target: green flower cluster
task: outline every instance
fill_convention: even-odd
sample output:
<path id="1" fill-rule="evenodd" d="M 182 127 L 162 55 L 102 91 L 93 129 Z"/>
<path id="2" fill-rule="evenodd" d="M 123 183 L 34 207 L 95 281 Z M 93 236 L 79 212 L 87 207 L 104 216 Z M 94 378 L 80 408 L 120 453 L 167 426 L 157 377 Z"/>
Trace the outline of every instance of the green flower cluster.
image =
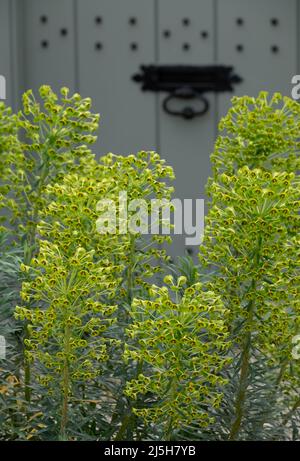
<path id="1" fill-rule="evenodd" d="M 121 215 L 119 200 L 119 192 L 126 191 L 128 200 L 153 198 L 168 200 L 173 190 L 167 183 L 173 176 L 173 170 L 154 152 L 141 152 L 127 157 L 108 154 L 98 162 L 93 158 L 86 158 L 83 171 L 76 170 L 64 175 L 60 174 L 55 183 L 48 184 L 43 190 L 44 206 L 38 210 L 37 238 L 40 248 L 38 255 L 22 267 L 27 277 L 20 294 L 27 305 L 17 308 L 17 318 L 28 321 L 28 333 L 25 341 L 26 357 L 32 368 L 39 373 L 38 381 L 43 384 L 52 384 L 61 391 L 63 397 L 61 434 L 66 432 L 68 405 L 76 384 L 95 378 L 101 371 L 97 361 L 109 363 L 110 357 L 104 345 L 108 342 L 106 331 L 120 316 L 120 311 L 124 310 L 124 302 L 130 304 L 135 287 L 139 290 L 149 286 L 148 279 L 161 269 L 154 261 L 167 259 L 165 250 L 156 247 L 157 237 L 144 242 L 144 235 L 124 233 L 117 228 L 115 233 L 98 233 L 97 220 L 102 211 L 98 209 L 98 203 L 101 199 L 112 200 L 116 207 L 117 218 Z M 122 322 L 115 326 L 115 333 L 111 337 L 122 337 Z M 119 346 L 119 340 L 110 339 L 109 344 Z M 159 241 L 169 240 L 168 235 Z M 129 212 L 126 221 L 132 219 Z"/>
<path id="2" fill-rule="evenodd" d="M 92 159 L 85 164 L 85 172 L 66 175 L 57 183 L 46 188 L 47 204 L 40 213 L 41 220 L 38 227 L 40 236 L 56 243 L 64 253 L 73 252 L 78 245 L 94 250 L 98 258 L 106 258 L 118 264 L 120 271 L 128 271 L 123 289 L 125 294 L 129 282 L 131 292 L 137 284 L 141 287 L 148 286 L 145 280 L 153 276 L 160 268 L 154 261 L 167 260 L 166 251 L 158 247 L 155 243 L 171 242 L 170 236 L 152 235 L 150 241 L 138 233 L 130 233 L 127 226 L 134 213 L 129 211 L 126 217 L 126 222 L 122 221 L 122 204 L 119 200 L 119 193 L 126 190 L 128 202 L 138 199 L 145 199 L 148 207 L 152 198 L 169 201 L 173 190 L 167 183 L 174 178 L 172 169 L 154 152 L 143 152 L 126 157 L 109 154 L 103 157 L 97 162 Z M 118 221 L 116 232 L 112 233 L 108 229 L 106 233 L 98 233 L 97 228 L 97 220 L 105 210 L 100 210 L 97 204 L 101 199 L 112 200 L 116 207 L 116 217 Z"/>
<path id="3" fill-rule="evenodd" d="M 47 200 L 44 194 L 47 185 L 57 182 L 61 176 L 69 172 L 84 171 L 85 162 L 91 161 L 94 157 L 87 146 L 97 140 L 93 133 L 98 127 L 99 116 L 90 112 L 91 102 L 90 98 L 82 99 L 78 93 L 70 97 L 68 88 L 62 88 L 60 96 L 56 95 L 49 86 L 44 85 L 40 88 L 38 100 L 30 89 L 23 96 L 23 107 L 18 114 L 13 114 L 10 109 L 1 104 L 0 109 L 0 128 L 1 132 L 0 151 L 0 177 L 1 183 L 0 190 L 1 206 L 4 210 L 2 220 L 5 224 L 5 228 L 10 231 L 12 245 L 17 246 L 23 256 L 23 263 L 28 267 L 33 257 L 37 254 L 37 224 L 40 218 L 38 212 L 46 206 Z M 26 399 L 30 401 L 30 371 L 25 359 L 25 391 Z M 22 334 L 27 338 L 28 334 L 26 321 Z M 25 271 L 24 280 L 30 279 L 29 274 Z"/>
<path id="4" fill-rule="evenodd" d="M 0 176 L 1 180 L 0 189 L 0 207 L 4 208 L 4 196 L 12 189 L 8 186 L 19 179 L 22 171 L 14 170 L 10 167 L 15 164 L 19 164 L 23 158 L 17 134 L 18 134 L 18 120 L 16 115 L 12 113 L 11 109 L 6 107 L 4 103 L 0 101 L 0 134 L 1 132 L 0 141 Z M 5 218 L 1 218 L 2 222 Z M 6 179 L 6 185 L 4 182 Z"/>
<path id="5" fill-rule="evenodd" d="M 134 409 L 135 414 L 144 418 L 146 422 L 161 423 L 165 426 L 165 438 L 168 439 L 174 430 L 187 428 L 191 422 L 205 427 L 212 422 L 208 408 L 219 407 L 222 397 L 221 388 L 227 381 L 219 375 L 228 362 L 226 351 L 228 347 L 228 333 L 225 320 L 227 313 L 219 297 L 210 291 L 204 292 L 200 283 L 185 289 L 179 300 L 179 294 L 185 282 L 185 277 L 180 277 L 175 285 L 170 275 L 164 279 L 170 286 L 171 291 L 176 294 L 177 301 L 173 300 L 167 287 L 151 287 L 152 300 L 134 299 L 131 310 L 132 324 L 127 331 L 128 339 L 123 358 L 149 364 L 148 374 L 141 373 L 127 384 L 126 394 L 134 399 L 138 399 L 139 394 L 148 394 L 149 402 L 146 408 L 139 408 L 137 403 Z M 156 402 L 152 403 L 155 395 Z"/>
<path id="6" fill-rule="evenodd" d="M 42 86 L 39 91 L 41 101 L 36 100 L 31 90 L 27 91 L 23 96 L 23 107 L 18 115 L 12 115 L 9 109 L 2 108 L 2 122 L 9 134 L 5 139 L 9 146 L 5 150 L 1 163 L 5 168 L 2 179 L 4 184 L 2 188 L 7 197 L 1 204 L 11 210 L 10 224 L 16 224 L 21 235 L 26 235 L 30 239 L 29 245 L 33 244 L 35 227 L 38 217 L 38 212 L 44 205 L 43 193 L 46 185 L 56 180 L 60 175 L 70 171 L 83 169 L 86 160 L 93 157 L 88 147 L 97 139 L 92 133 L 98 128 L 99 116 L 90 112 L 91 102 L 90 98 L 82 99 L 78 93 L 70 97 L 68 88 L 62 88 L 60 98 L 53 92 L 49 86 Z"/>
<path id="7" fill-rule="evenodd" d="M 25 305 L 16 307 L 16 318 L 29 321 L 29 338 L 25 339 L 26 357 L 30 363 L 35 362 L 38 381 L 44 384 L 52 383 L 56 386 L 64 383 L 66 364 L 68 368 L 68 378 L 70 386 L 75 381 L 87 381 L 96 377 L 101 371 L 99 366 L 95 367 L 95 361 L 100 362 L 107 360 L 106 344 L 108 340 L 103 335 L 114 321 L 113 315 L 116 309 L 116 305 L 108 305 L 102 301 L 104 295 L 113 296 L 118 282 L 114 277 L 114 266 L 95 260 L 93 251 L 87 251 L 79 246 L 71 257 L 66 257 L 55 244 L 41 240 L 39 256 L 32 260 L 32 268 L 22 265 L 23 270 L 32 272 L 36 275 L 31 282 L 24 282 L 21 293 L 21 297 L 24 302 L 37 307 L 29 308 Z M 45 367 L 40 368 L 39 363 Z"/>
<path id="8" fill-rule="evenodd" d="M 76 414 L 86 417 L 88 408 L 93 416 L 84 429 L 100 436 L 135 439 L 159 433 L 165 441 L 183 435 L 208 435 L 215 416 L 220 417 L 213 429 L 222 438 L 235 439 L 250 434 L 255 423 L 262 432 L 270 414 L 263 409 L 253 424 L 252 394 L 258 404 L 272 392 L 269 404 L 277 405 L 277 395 L 292 408 L 283 418 L 285 424 L 300 405 L 298 394 L 299 376 L 299 334 L 300 330 L 299 237 L 299 149 L 300 105 L 276 93 L 272 98 L 264 91 L 256 98 L 233 98 L 233 106 L 219 124 L 223 134 L 218 137 L 212 158 L 213 174 L 207 189 L 211 200 L 200 257 L 201 266 L 210 270 L 199 284 L 195 267 L 183 267 L 176 282 L 170 274 L 166 276 L 162 288 L 153 284 L 164 263 L 170 261 L 162 244 L 172 241 L 170 235 L 152 235 L 152 225 L 158 230 L 165 224 L 163 209 L 171 204 L 173 171 L 157 153 L 141 151 L 127 156 L 109 154 L 96 161 L 88 146 L 94 142 L 99 116 L 90 113 L 91 99 L 70 95 L 65 87 L 58 96 L 47 86 L 41 86 L 37 100 L 31 91 L 24 93 L 22 110 L 16 115 L 0 103 L 0 203 L 4 211 L 2 220 L 11 231 L 22 273 L 20 299 L 14 316 L 25 326 L 21 334 L 24 343 L 24 373 L 17 373 L 21 385 L 24 378 L 25 400 L 21 409 L 30 424 L 30 412 L 36 405 L 42 386 L 47 388 L 46 397 L 37 406 L 43 410 L 49 401 L 61 417 L 60 438 L 66 439 Z M 149 218 L 154 203 L 161 205 L 154 224 Z M 271 381 L 262 385 L 262 375 Z M 12 271 L 10 262 L 6 264 L 9 275 Z M 31 399 L 31 389 L 39 391 Z M 55 412 L 53 430 L 57 433 Z"/>
<path id="9" fill-rule="evenodd" d="M 299 147 L 300 107 L 298 103 L 277 93 L 270 98 L 266 92 L 261 92 L 257 98 L 245 97 L 233 99 L 233 106 L 220 123 L 220 129 L 225 134 L 218 137 L 212 157 L 213 177 L 209 180 L 207 188 L 211 201 L 206 223 L 204 242 L 200 249 L 200 263 L 213 270 L 205 288 L 209 290 L 214 289 L 230 312 L 228 318 L 234 349 L 240 358 L 236 366 L 235 374 L 240 374 L 236 392 L 235 412 L 230 430 L 229 439 L 238 438 L 245 418 L 246 404 L 249 389 L 254 379 L 251 370 L 257 364 L 267 361 L 278 373 L 271 385 L 275 394 L 279 389 L 283 380 L 294 386 L 293 373 L 288 365 L 292 357 L 292 339 L 299 331 L 300 322 L 299 309 L 300 290 L 299 279 L 299 177 L 295 175 L 299 167 Z"/>
<path id="10" fill-rule="evenodd" d="M 203 245 L 200 249 L 200 260 L 203 266 L 208 265 L 218 268 L 218 274 L 207 285 L 207 289 L 212 289 L 219 295 L 230 312 L 229 321 L 233 330 L 239 326 L 244 325 L 238 337 L 240 342 L 247 328 L 256 329 L 255 342 L 269 351 L 273 358 L 290 347 L 291 336 L 300 328 L 300 278 L 298 269 L 300 260 L 299 232 L 300 219 L 299 212 L 299 184 L 293 173 L 273 173 L 257 169 L 251 170 L 246 166 L 238 170 L 237 175 L 221 174 L 218 183 L 213 183 L 210 188 L 213 198 L 206 222 L 206 231 Z M 251 318 L 251 323 L 244 323 Z"/>
<path id="11" fill-rule="evenodd" d="M 232 98 L 232 106 L 225 117 L 220 121 L 219 130 L 225 133 L 217 138 L 214 151 L 211 157 L 215 180 L 221 172 L 227 171 L 231 173 L 246 165 L 251 168 L 262 167 L 276 171 L 296 172 L 300 164 L 299 154 L 300 143 L 299 139 L 300 123 L 300 108 L 297 102 L 287 97 L 283 97 L 280 93 L 275 93 L 270 99 L 267 92 L 261 92 L 257 98 L 245 96 Z"/>

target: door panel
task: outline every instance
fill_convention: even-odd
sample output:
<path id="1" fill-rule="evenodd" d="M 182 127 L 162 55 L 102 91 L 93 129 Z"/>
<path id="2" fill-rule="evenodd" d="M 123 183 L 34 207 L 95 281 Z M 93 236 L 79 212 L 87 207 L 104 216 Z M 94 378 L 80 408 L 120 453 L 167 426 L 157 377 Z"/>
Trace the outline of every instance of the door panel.
<path id="1" fill-rule="evenodd" d="M 138 72 L 140 65 L 155 62 L 155 9 L 153 0 L 128 0 L 124 1 L 114 0 L 78 0 L 77 5 L 79 68 L 79 87 L 81 94 L 93 96 L 94 109 L 101 113 L 101 128 L 97 147 L 100 154 L 109 151 L 125 154 L 139 150 L 154 150 L 156 146 L 156 100 L 153 94 L 142 93 L 139 85 L 132 81 L 132 76 Z"/>
<path id="2" fill-rule="evenodd" d="M 218 61 L 234 65 L 238 74 L 242 76 L 244 80 L 242 84 L 236 87 L 236 95 L 242 95 L 247 94 L 253 96 L 257 95 L 259 91 L 264 90 L 271 92 L 279 91 L 286 95 L 290 95 L 291 89 L 291 77 L 296 73 L 297 61 L 297 0 L 218 0 L 217 17 L 217 26 L 218 34 L 217 53 Z M 225 114 L 230 104 L 227 98 L 222 95 L 219 99 L 219 106 L 220 116 Z"/>
<path id="3" fill-rule="evenodd" d="M 56 92 L 61 86 L 68 86 L 73 92 L 75 89 L 75 46 L 74 15 L 73 0 L 26 0 L 25 11 L 25 42 L 24 46 L 25 60 L 25 87 L 36 89 L 43 84 L 50 84 Z"/>
<path id="4" fill-rule="evenodd" d="M 160 95 L 159 120 L 159 149 L 161 154 L 174 168 L 176 176 L 175 186 L 177 198 L 203 198 L 205 185 L 210 172 L 210 166 L 209 155 L 212 149 L 215 133 L 216 118 L 215 105 L 215 96 L 211 94 L 207 97 L 211 105 L 209 111 L 204 115 L 191 120 L 187 120 L 167 114 L 162 110 L 162 102 L 165 95 Z M 159 63 L 166 64 L 209 65 L 215 62 L 214 2 L 210 0 L 163 0 L 158 3 L 159 7 L 158 22 L 159 50 Z M 184 254 L 185 246 L 184 237 L 176 237 L 176 246 L 174 254 Z M 168 30 L 170 36 L 165 36 Z M 197 246 L 192 249 L 197 252 Z M 186 105 L 193 105 L 189 101 Z"/>

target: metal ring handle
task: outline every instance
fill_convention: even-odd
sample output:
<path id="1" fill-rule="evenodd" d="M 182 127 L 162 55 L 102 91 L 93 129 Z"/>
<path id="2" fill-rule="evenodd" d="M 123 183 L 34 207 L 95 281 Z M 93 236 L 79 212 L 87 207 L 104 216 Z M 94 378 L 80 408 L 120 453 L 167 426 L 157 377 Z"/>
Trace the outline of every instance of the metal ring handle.
<path id="1" fill-rule="evenodd" d="M 195 119 L 193 118 L 204 115 L 209 109 L 209 102 L 204 96 L 199 93 L 195 92 L 189 88 L 184 88 L 177 90 L 165 98 L 162 105 L 165 112 L 171 115 L 175 116 L 179 116 L 187 120 Z M 184 108 L 180 111 L 173 110 L 169 107 L 169 103 L 174 99 L 187 99 L 185 100 L 195 99 L 200 100 L 203 105 L 202 110 L 196 110 L 192 107 L 188 106 Z"/>

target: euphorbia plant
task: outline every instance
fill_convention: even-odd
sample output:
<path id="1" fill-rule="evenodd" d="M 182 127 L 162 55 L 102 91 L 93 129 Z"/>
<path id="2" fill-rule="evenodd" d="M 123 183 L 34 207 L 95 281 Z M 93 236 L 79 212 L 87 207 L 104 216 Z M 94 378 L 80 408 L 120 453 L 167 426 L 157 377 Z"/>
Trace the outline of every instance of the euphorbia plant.
<path id="1" fill-rule="evenodd" d="M 3 150 L 1 157 L 2 173 L 1 181 L 4 194 L 2 206 L 10 210 L 10 224 L 16 226 L 16 233 L 25 243 L 25 264 L 29 262 L 36 249 L 35 245 L 36 229 L 39 209 L 45 205 L 44 194 L 45 188 L 48 184 L 56 182 L 58 175 L 84 168 L 84 161 L 93 157 L 87 146 L 97 140 L 93 134 L 98 127 L 99 115 L 93 115 L 90 111 L 91 102 L 90 98 L 82 99 L 78 94 L 68 97 L 68 88 L 62 88 L 60 98 L 47 86 L 42 86 L 39 91 L 41 102 L 36 100 L 31 90 L 23 94 L 23 107 L 18 115 L 10 115 L 9 109 L 3 111 L 5 115 L 2 119 L 3 129 L 12 134 L 3 139 L 10 145 Z"/>
<path id="2" fill-rule="evenodd" d="M 101 372 L 101 362 L 107 361 L 107 344 L 113 343 L 104 334 L 114 320 L 113 314 L 117 306 L 103 302 L 105 295 L 108 299 L 113 296 L 118 280 L 114 278 L 114 267 L 103 261 L 94 261 L 94 251 L 87 251 L 79 246 L 72 255 L 68 253 L 64 254 L 57 245 L 42 241 L 40 245 L 40 251 L 38 257 L 34 259 L 33 266 L 30 270 L 36 274 L 32 282 L 23 284 L 21 296 L 27 303 L 31 301 L 39 307 L 32 309 L 21 307 L 16 307 L 16 314 L 18 318 L 29 321 L 29 338 L 25 339 L 26 357 L 29 362 L 34 364 L 35 379 L 41 384 L 48 386 L 50 395 L 58 394 L 61 405 L 60 437 L 65 439 L 67 427 L 69 402 L 77 395 L 73 385 L 80 383 L 83 384 L 96 378 Z M 100 297 L 97 293 L 101 293 L 102 301 Z"/>
<path id="3" fill-rule="evenodd" d="M 200 250 L 200 259 L 203 266 L 210 265 L 215 271 L 207 287 L 217 292 L 230 312 L 230 323 L 239 378 L 235 397 L 235 406 L 228 438 L 253 437 L 255 422 L 246 416 L 252 411 L 247 402 L 251 395 L 259 401 L 260 391 L 264 396 L 261 401 L 263 406 L 266 398 L 259 381 L 254 384 L 256 371 L 265 380 L 261 367 L 273 367 L 268 398 L 274 408 L 277 402 L 273 395 L 289 371 L 288 364 L 291 358 L 291 339 L 299 329 L 299 180 L 295 173 L 299 164 L 298 145 L 300 105 L 285 97 L 281 106 L 282 97 L 277 94 L 269 101 L 266 93 L 261 93 L 257 99 L 246 97 L 233 99 L 233 107 L 219 125 L 227 132 L 217 139 L 215 151 L 212 156 L 214 176 L 209 182 L 208 191 L 211 201 L 203 245 Z M 267 410 L 256 416 L 258 430 L 263 431 L 264 422 L 269 422 Z"/>
<path id="4" fill-rule="evenodd" d="M 11 375 L 16 383 L 4 399 L 12 417 L 0 413 L 5 428 L 3 437 L 26 438 L 81 438 L 123 440 L 161 437 L 167 440 L 178 438 L 272 438 L 289 433 L 284 428 L 299 406 L 299 364 L 292 360 L 299 331 L 299 182 L 296 172 L 299 167 L 299 104 L 275 94 L 270 100 L 265 92 L 257 98 L 234 98 L 232 108 L 219 126 L 226 132 L 218 137 L 213 156 L 213 177 L 207 186 L 211 201 L 200 259 L 209 270 L 203 277 L 187 257 L 173 272 L 181 276 L 175 281 L 168 275 L 163 282 L 157 276 L 168 257 L 157 245 L 171 237 L 156 235 L 141 235 L 146 226 L 138 212 L 139 206 L 149 213 L 151 199 L 170 201 L 172 190 L 168 181 L 173 178 L 172 169 L 154 152 L 142 152 L 126 157 L 110 154 L 97 161 L 86 146 L 96 140 L 92 134 L 97 127 L 98 116 L 89 113 L 91 101 L 76 94 L 69 98 L 67 88 L 57 97 L 48 86 L 42 86 L 39 103 L 29 91 L 24 96 L 22 111 L 17 116 L 0 104 L 0 146 L 1 202 L 5 212 L 4 221 L 17 250 L 9 249 L 0 268 L 6 282 L 0 307 L 14 304 L 11 287 L 23 283 L 16 315 L 25 326 L 25 386 L 27 401 L 33 388 L 31 403 L 24 405 L 18 394 L 23 382 L 23 372 L 5 371 L 3 382 L 5 390 Z M 109 212 L 114 209 L 118 226 L 111 230 Z M 124 192 L 131 207 L 126 214 L 120 197 Z M 156 229 L 163 223 L 161 213 L 157 218 Z M 17 268 L 10 280 L 13 262 Z M 287 400 L 291 409 L 281 409 Z M 17 271 L 20 265 L 22 280 Z"/>
<path id="5" fill-rule="evenodd" d="M 209 291 L 203 291 L 200 282 L 182 290 L 182 286 L 187 282 L 185 277 L 179 277 L 176 284 L 171 276 L 166 276 L 165 281 L 170 287 L 152 286 L 150 290 L 151 300 L 134 299 L 130 313 L 133 321 L 126 334 L 135 342 L 129 340 L 125 350 L 124 358 L 149 365 L 145 373 L 141 368 L 136 378 L 127 383 L 126 393 L 135 400 L 134 413 L 156 426 L 156 430 L 163 440 L 169 440 L 193 426 L 198 429 L 210 425 L 214 420 L 211 415 L 211 409 L 219 407 L 222 396 L 222 388 L 227 382 L 219 373 L 229 363 L 225 353 L 228 347 L 228 332 L 225 323 L 227 312 L 222 303 L 220 297 Z M 148 398 L 142 404 L 137 399 L 144 394 L 148 394 Z"/>
<path id="6" fill-rule="evenodd" d="M 25 343 L 28 350 L 27 355 L 30 360 L 36 359 L 34 365 L 41 377 L 40 382 L 47 384 L 50 376 L 63 395 L 62 415 L 66 415 L 69 403 L 76 394 L 71 390 L 80 384 L 80 360 L 75 373 L 70 373 L 69 359 L 65 360 L 66 334 L 69 354 L 74 355 L 70 344 L 84 334 L 89 308 L 93 307 L 89 299 L 86 305 L 85 298 L 93 298 L 98 309 L 93 320 L 95 324 L 101 322 L 101 312 L 110 312 L 111 317 L 110 321 L 118 319 L 115 327 L 110 332 L 110 338 L 123 339 L 122 331 L 130 319 L 124 306 L 130 306 L 133 293 L 148 286 L 147 280 L 155 274 L 160 268 L 150 263 L 152 259 L 164 260 L 165 252 L 155 247 L 157 237 L 153 235 L 153 244 L 138 233 L 121 232 L 119 228 L 98 233 L 97 224 L 103 212 L 99 204 L 102 198 L 116 206 L 116 214 L 120 216 L 119 194 L 125 190 L 129 201 L 156 197 L 168 200 L 172 189 L 164 182 L 174 174 L 155 153 L 140 152 L 137 156 L 126 157 L 109 155 L 101 159 L 99 163 L 91 159 L 86 163 L 84 172 L 75 172 L 60 178 L 56 184 L 48 186 L 45 191 L 46 206 L 40 210 L 39 215 L 41 220 L 37 228 L 41 242 L 41 252 L 38 258 L 33 259 L 34 270 L 24 264 L 21 269 L 31 274 L 31 282 L 23 284 L 22 297 L 25 302 L 36 308 L 27 310 L 26 305 L 17 310 L 18 317 L 29 319 L 31 324 L 28 338 Z M 52 354 L 62 354 L 61 362 L 54 359 L 54 369 L 60 372 L 55 380 L 55 373 L 45 375 L 39 364 L 43 361 L 45 356 L 49 366 Z M 74 267 L 78 247 L 91 258 L 91 262 L 83 261 L 79 268 Z M 68 325 L 72 311 L 82 323 L 82 327 L 75 325 L 75 334 Z M 99 367 L 91 351 L 87 353 L 92 368 L 95 372 Z M 118 308 L 114 316 L 111 307 L 105 307 L 111 298 Z M 66 416 L 62 416 L 61 436 L 65 436 Z M 114 398 L 122 397 L 122 388 L 125 384 L 121 382 Z M 88 265 L 93 263 L 99 275 L 91 274 Z M 128 222 L 134 218 L 134 213 L 128 212 Z M 123 367 L 121 360 L 118 365 L 114 356 L 114 366 Z M 93 373 L 87 381 L 91 382 L 95 377 Z M 38 353 L 31 351 L 32 347 L 37 347 Z M 59 331 L 60 343 L 55 338 Z M 124 372 L 119 378 L 126 379 Z M 111 280 L 106 279 L 110 273 Z M 109 285 L 101 287 L 101 283 Z M 49 324 L 49 314 L 52 319 Z"/>
<path id="7" fill-rule="evenodd" d="M 232 98 L 232 105 L 226 116 L 222 118 L 219 124 L 220 133 L 216 141 L 214 151 L 211 157 L 214 181 L 223 172 L 233 173 L 245 165 L 251 168 L 264 168 L 274 171 L 296 172 L 299 168 L 300 162 L 299 156 L 300 146 L 299 136 L 300 124 L 300 105 L 289 97 L 283 97 L 279 92 L 271 96 L 266 92 L 261 92 L 257 98 L 248 96 Z"/>
<path id="8" fill-rule="evenodd" d="M 13 244 L 18 244 L 23 252 L 23 264 L 29 265 L 33 256 L 37 254 L 37 224 L 39 219 L 38 212 L 45 204 L 44 192 L 47 185 L 56 181 L 59 175 L 70 171 L 83 169 L 85 162 L 93 156 L 87 146 L 95 141 L 94 131 L 97 129 L 99 116 L 90 113 L 91 99 L 82 99 L 78 93 L 70 97 L 68 88 L 62 88 L 60 98 L 48 86 L 44 85 L 39 90 L 40 101 L 37 100 L 31 90 L 27 91 L 23 96 L 23 107 L 17 116 L 13 114 L 1 104 L 1 123 L 0 128 L 4 136 L 0 146 L 1 154 L 0 165 L 2 198 L 1 205 L 5 212 L 5 223 L 7 228 L 11 230 L 11 237 Z M 30 367 L 25 362 L 25 392 L 27 400 L 30 401 Z M 25 324 L 25 337 L 29 333 Z"/>

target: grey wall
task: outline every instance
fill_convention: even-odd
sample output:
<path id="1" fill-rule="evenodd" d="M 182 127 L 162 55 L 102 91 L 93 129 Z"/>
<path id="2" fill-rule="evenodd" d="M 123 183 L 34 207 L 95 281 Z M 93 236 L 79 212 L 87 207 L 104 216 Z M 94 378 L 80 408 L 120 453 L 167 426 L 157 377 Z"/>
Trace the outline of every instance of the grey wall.
<path id="1" fill-rule="evenodd" d="M 10 105 L 16 106 L 17 87 L 20 85 L 18 67 L 20 62 L 17 43 L 18 39 L 17 24 L 16 19 L 18 15 L 17 10 L 17 4 L 16 0 L 0 0 L 0 74 L 6 79 L 6 96 L 7 100 Z"/>
<path id="2" fill-rule="evenodd" d="M 299 0 L 10 0 L 0 0 L 0 74 L 6 75 L 8 91 L 8 102 L 17 107 L 21 92 L 26 88 L 36 88 L 46 82 L 56 88 L 65 85 L 93 98 L 94 110 L 101 113 L 101 127 L 97 150 L 100 154 L 110 151 L 124 154 L 142 149 L 157 149 L 176 170 L 176 196 L 187 198 L 195 198 L 203 195 L 205 183 L 210 171 L 209 157 L 216 134 L 217 121 L 230 105 L 231 94 L 209 95 L 210 109 L 203 117 L 188 121 L 164 113 L 161 106 L 163 96 L 152 93 L 142 93 L 138 85 L 131 80 L 132 75 L 137 72 L 141 64 L 161 63 L 170 64 L 232 64 L 245 81 L 236 88 L 237 94 L 256 95 L 260 90 L 279 91 L 289 96 L 291 89 L 291 77 L 299 71 Z M 175 252 L 184 252 L 180 245 Z M 189 25 L 184 25 L 183 19 L 188 19 Z M 169 31 L 169 36 L 165 37 L 165 31 Z"/>

